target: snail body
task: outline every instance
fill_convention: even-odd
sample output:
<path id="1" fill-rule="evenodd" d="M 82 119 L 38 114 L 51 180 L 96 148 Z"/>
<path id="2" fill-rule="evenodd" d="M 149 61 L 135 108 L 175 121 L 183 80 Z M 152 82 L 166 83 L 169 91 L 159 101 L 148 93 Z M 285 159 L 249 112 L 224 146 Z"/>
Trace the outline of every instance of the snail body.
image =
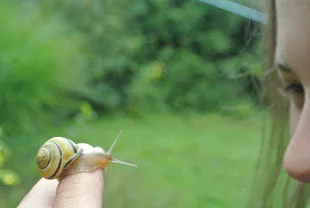
<path id="1" fill-rule="evenodd" d="M 43 177 L 47 179 L 60 179 L 68 175 L 83 172 L 91 172 L 97 169 L 103 169 L 112 162 L 137 167 L 136 165 L 129 163 L 116 159 L 111 156 L 112 150 L 117 140 L 121 133 L 120 132 L 107 152 L 90 151 L 86 151 L 78 145 L 69 139 L 62 137 L 54 137 L 45 142 L 38 151 L 36 157 L 36 165 L 38 173 Z"/>

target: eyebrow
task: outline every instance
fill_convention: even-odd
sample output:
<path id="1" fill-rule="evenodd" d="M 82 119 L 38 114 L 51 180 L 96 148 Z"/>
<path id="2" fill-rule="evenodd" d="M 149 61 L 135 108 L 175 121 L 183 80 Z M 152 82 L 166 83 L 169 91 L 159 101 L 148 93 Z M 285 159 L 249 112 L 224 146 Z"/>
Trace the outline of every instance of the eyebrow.
<path id="1" fill-rule="evenodd" d="M 284 64 L 280 63 L 276 62 L 278 63 L 275 63 L 275 68 L 276 68 L 284 72 L 289 73 L 293 73 L 293 72 L 292 68 Z"/>

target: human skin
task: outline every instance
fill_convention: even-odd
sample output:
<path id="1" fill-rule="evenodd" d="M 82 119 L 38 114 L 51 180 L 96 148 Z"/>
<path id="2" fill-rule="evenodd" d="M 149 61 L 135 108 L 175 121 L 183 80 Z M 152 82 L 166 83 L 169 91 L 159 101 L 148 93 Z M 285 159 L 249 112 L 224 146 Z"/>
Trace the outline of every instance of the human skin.
<path id="1" fill-rule="evenodd" d="M 24 198 L 19 205 L 18 208 L 26 208 L 30 207 L 43 208 L 75 208 L 79 207 L 88 208 L 102 208 L 103 186 L 103 174 L 102 170 L 97 170 L 93 172 L 78 173 L 71 175 L 66 176 L 58 182 L 57 180 L 49 180 L 42 178 L 38 181 Z M 92 148 L 84 144 L 83 149 L 89 151 L 105 151 L 102 149 L 97 147 L 93 149 L 89 149 Z"/>
<path id="2" fill-rule="evenodd" d="M 283 83 L 290 98 L 290 130 L 291 140 L 286 150 L 283 163 L 286 170 L 292 177 L 302 182 L 310 182 L 310 0 L 276 0 L 276 15 L 277 27 L 275 61 L 275 67 Z"/>

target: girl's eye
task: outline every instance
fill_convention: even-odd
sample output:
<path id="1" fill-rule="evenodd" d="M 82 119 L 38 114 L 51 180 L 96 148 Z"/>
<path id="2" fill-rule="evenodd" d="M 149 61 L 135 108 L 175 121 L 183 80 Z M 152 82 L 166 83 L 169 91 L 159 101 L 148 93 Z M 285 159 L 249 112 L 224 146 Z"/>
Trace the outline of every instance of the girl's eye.
<path id="1" fill-rule="evenodd" d="M 284 89 L 284 93 L 285 92 L 292 94 L 300 95 L 304 93 L 304 89 L 302 85 L 300 84 L 291 84 L 287 85 Z"/>
<path id="2" fill-rule="evenodd" d="M 284 88 L 284 92 L 288 94 L 291 99 L 291 101 L 299 108 L 297 109 L 302 109 L 304 104 L 305 96 L 304 89 L 302 85 L 300 84 L 289 84 Z"/>

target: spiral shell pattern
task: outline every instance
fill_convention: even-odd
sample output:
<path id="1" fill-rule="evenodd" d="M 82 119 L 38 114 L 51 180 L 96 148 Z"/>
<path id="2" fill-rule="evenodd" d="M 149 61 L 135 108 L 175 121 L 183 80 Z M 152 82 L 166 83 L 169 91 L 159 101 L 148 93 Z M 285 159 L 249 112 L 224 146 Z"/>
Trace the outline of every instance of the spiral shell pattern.
<path id="1" fill-rule="evenodd" d="M 37 170 L 42 177 L 49 179 L 53 179 L 58 178 L 67 167 L 82 154 L 83 150 L 77 146 L 74 142 L 69 139 L 61 137 L 53 137 L 43 144 L 41 148 L 38 151 L 36 155 L 36 162 Z"/>

